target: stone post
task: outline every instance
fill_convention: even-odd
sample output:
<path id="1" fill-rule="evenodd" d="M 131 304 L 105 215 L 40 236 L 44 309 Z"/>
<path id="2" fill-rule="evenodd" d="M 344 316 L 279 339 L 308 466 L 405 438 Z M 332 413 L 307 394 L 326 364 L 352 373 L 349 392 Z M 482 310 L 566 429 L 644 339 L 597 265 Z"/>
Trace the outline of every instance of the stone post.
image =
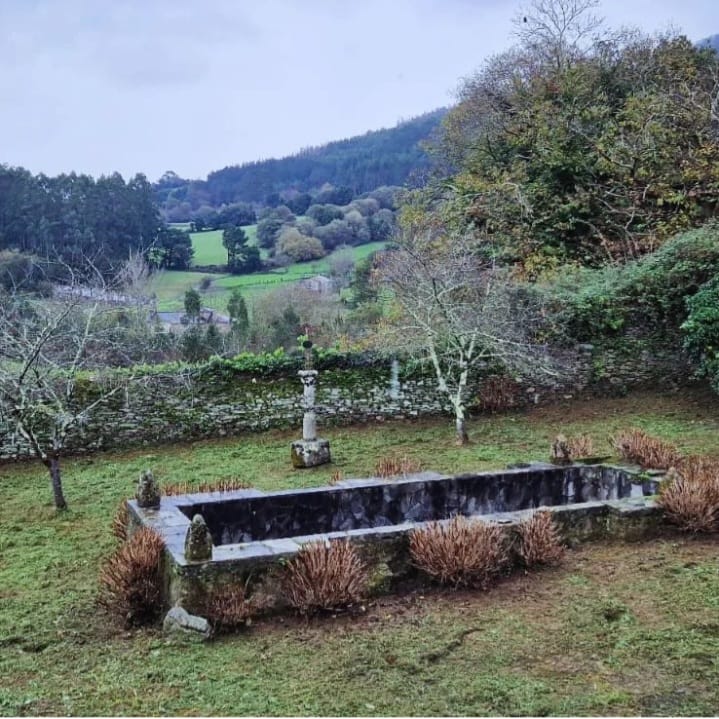
<path id="1" fill-rule="evenodd" d="M 212 550 L 213 544 L 211 535 L 202 515 L 196 514 L 193 518 L 186 535 L 185 542 L 185 557 L 187 561 L 194 562 L 198 562 L 207 561 L 212 559 Z"/>
<path id="2" fill-rule="evenodd" d="M 312 441 L 317 438 L 316 415 L 314 411 L 316 392 L 316 383 L 318 372 L 315 370 L 302 370 L 298 373 L 303 384 L 303 397 L 302 404 L 304 409 L 303 422 L 303 435 L 302 439 L 306 441 Z"/>
<path id="3" fill-rule="evenodd" d="M 136 490 L 135 497 L 139 508 L 146 509 L 156 509 L 160 508 L 161 496 L 160 490 L 151 470 L 147 469 L 141 473 Z"/>

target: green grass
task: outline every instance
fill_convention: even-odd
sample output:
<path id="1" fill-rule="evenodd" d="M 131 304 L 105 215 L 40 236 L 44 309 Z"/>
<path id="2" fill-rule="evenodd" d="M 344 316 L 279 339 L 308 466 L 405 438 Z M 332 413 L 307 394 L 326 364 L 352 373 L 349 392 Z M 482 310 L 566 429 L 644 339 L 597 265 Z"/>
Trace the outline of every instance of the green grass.
<path id="1" fill-rule="evenodd" d="M 714 714 L 719 703 L 718 669 L 719 645 L 719 572 L 716 540 L 668 539 L 633 545 L 594 545 L 572 551 L 562 569 L 516 576 L 488 593 L 435 591 L 379 600 L 363 618 L 258 621 L 246 632 L 195 647 L 170 644 L 156 629 L 125 632 L 108 622 L 95 605 L 97 567 L 115 545 L 108 527 L 118 500 L 131 494 L 139 471 L 151 466 L 160 480 L 204 481 L 238 476 L 265 490 L 325 484 L 337 468 L 347 477 L 368 475 L 381 454 L 407 454 L 432 470 L 455 472 L 503 466 L 508 461 L 544 459 L 555 433 L 590 433 L 602 450 L 607 448 L 607 434 L 633 424 L 678 443 L 682 451 L 719 453 L 716 441 L 719 419 L 716 398 L 698 392 L 668 398 L 648 393 L 621 399 L 573 403 L 475 420 L 470 427 L 473 444 L 457 449 L 449 419 L 328 430 L 335 465 L 302 472 L 290 469 L 289 444 L 297 432 L 275 432 L 65 460 L 62 467 L 70 510 L 58 517 L 52 509 L 44 468 L 38 464 L 0 465 L 0 715 L 133 715 L 246 714 L 381 715 Z"/>
<path id="2" fill-rule="evenodd" d="M 190 234 L 194 251 L 193 261 L 193 265 L 197 266 L 218 265 L 226 265 L 227 261 L 227 252 L 222 243 L 223 230 L 214 230 L 212 231 L 194 232 Z M 248 244 L 252 245 L 256 244 L 256 235 L 257 225 L 249 225 L 242 228 L 248 236 Z M 267 254 L 266 249 L 261 249 L 261 256 L 266 260 Z"/>
<path id="3" fill-rule="evenodd" d="M 180 311 L 184 305 L 184 294 L 188 289 L 198 287 L 203 278 L 207 277 L 212 281 L 209 289 L 201 291 L 203 306 L 226 312 L 227 303 L 233 288 L 240 287 L 246 299 L 251 301 L 261 294 L 318 274 L 327 274 L 330 269 L 332 254 L 316 261 L 293 264 L 285 268 L 267 272 L 244 275 L 216 274 L 187 271 L 164 271 L 154 276 L 151 282 L 150 291 L 156 293 L 159 311 Z M 353 258 L 357 261 L 384 247 L 387 243 L 378 242 L 350 248 Z M 226 252 L 221 246 L 221 233 L 217 242 L 224 255 L 220 264 L 226 263 Z M 216 235 L 219 231 L 194 233 L 201 236 Z M 214 250 L 209 248 L 205 256 L 209 258 Z M 206 264 L 218 264 L 210 261 Z"/>

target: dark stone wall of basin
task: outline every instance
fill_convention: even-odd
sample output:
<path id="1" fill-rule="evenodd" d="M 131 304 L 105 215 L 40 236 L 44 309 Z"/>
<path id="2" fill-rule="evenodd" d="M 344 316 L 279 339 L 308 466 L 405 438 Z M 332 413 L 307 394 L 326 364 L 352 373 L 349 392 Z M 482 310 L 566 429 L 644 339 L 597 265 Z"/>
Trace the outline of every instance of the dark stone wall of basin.
<path id="1" fill-rule="evenodd" d="M 633 484 L 631 475 L 621 469 L 604 466 L 572 466 L 517 469 L 503 472 L 459 475 L 454 477 L 410 478 L 393 481 L 368 480 L 351 485 L 269 493 L 261 496 L 233 500 L 209 499 L 205 502 L 177 506 L 189 518 L 198 513 L 202 514 L 210 530 L 215 545 L 231 544 L 388 526 L 411 522 L 420 522 L 446 519 L 456 515 L 477 515 L 611 499 L 653 494 L 656 489 L 655 483 Z"/>

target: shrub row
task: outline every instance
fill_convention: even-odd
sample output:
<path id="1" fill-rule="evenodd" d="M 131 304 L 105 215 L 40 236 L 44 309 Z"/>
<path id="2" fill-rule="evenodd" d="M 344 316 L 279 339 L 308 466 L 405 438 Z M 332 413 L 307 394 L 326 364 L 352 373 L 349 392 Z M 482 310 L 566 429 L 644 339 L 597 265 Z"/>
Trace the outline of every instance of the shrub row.
<path id="1" fill-rule="evenodd" d="M 486 589 L 498 576 L 509 571 L 514 562 L 528 568 L 559 562 L 563 553 L 560 537 L 549 512 L 539 511 L 519 525 L 511 538 L 497 525 L 459 516 L 446 523 L 431 523 L 410 533 L 410 554 L 414 565 L 434 581 L 456 587 L 468 586 Z M 314 542 L 304 545 L 293 559 L 281 570 L 280 587 L 286 602 L 302 614 L 348 609 L 359 604 L 367 596 L 370 572 L 355 546 L 346 541 Z M 161 603 L 161 564 L 164 545 L 158 533 L 144 527 L 126 540 L 103 566 L 100 575 L 99 604 L 127 626 L 151 623 L 159 618 Z M 234 629 L 244 624 L 262 608 L 247 592 L 246 585 L 234 584 L 215 589 L 207 597 L 205 613 L 217 631 Z"/>

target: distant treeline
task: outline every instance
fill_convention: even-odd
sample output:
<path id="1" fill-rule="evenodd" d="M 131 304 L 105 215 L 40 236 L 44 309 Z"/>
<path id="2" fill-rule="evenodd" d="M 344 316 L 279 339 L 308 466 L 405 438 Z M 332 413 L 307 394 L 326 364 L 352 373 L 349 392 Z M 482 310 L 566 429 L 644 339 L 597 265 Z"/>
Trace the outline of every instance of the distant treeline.
<path id="1" fill-rule="evenodd" d="M 346 202 L 377 187 L 405 185 L 411 177 L 429 168 L 430 159 L 419 143 L 430 138 L 438 127 L 447 110 L 440 109 L 399 124 L 394 128 L 368 132 L 363 135 L 304 150 L 286 158 L 265 160 L 229 167 L 210 173 L 205 181 L 184 179 L 169 171 L 154 185 L 157 200 L 166 219 L 172 222 L 190 221 L 214 209 L 238 203 L 251 203 L 257 206 L 274 206 L 292 199 L 297 194 L 317 194 L 325 185 L 346 188 L 348 195 Z"/>
<path id="2" fill-rule="evenodd" d="M 50 178 L 42 174 L 34 175 L 25 169 L 0 165 L 0 251 L 12 251 L 41 260 L 49 267 L 63 267 L 78 270 L 91 268 L 104 274 L 110 274 L 133 253 L 140 253 L 157 266 L 180 268 L 188 266 L 191 258 L 191 243 L 187 234 L 168 229 L 160 216 L 151 185 L 144 175 L 139 174 L 126 181 L 117 173 L 95 179 L 90 176 L 72 173 Z"/>

